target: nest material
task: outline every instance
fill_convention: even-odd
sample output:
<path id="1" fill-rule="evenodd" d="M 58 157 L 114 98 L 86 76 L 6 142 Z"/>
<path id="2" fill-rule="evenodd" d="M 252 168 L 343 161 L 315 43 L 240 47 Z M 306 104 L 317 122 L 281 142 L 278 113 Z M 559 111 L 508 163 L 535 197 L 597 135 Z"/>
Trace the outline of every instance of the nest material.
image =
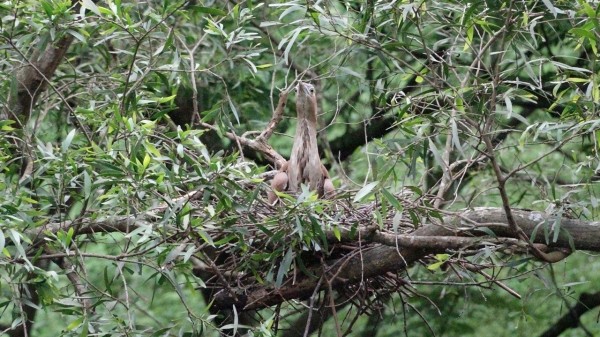
<path id="1" fill-rule="evenodd" d="M 203 228 L 215 244 L 209 249 L 202 250 L 200 258 L 207 267 L 200 275 L 214 292 L 225 291 L 238 297 L 257 288 L 271 287 L 275 289 L 293 284 L 301 278 L 314 278 L 316 274 L 322 271 L 331 278 L 335 277 L 335 264 L 347 257 L 354 256 L 379 245 L 368 240 L 368 233 L 378 231 L 393 234 L 409 234 L 430 214 L 423 211 L 428 200 L 411 193 L 402 193 L 395 196 L 402 210 L 392 207 L 388 202 L 385 214 L 381 215 L 382 205 L 376 201 L 358 205 L 339 197 L 333 200 L 285 200 L 283 205 L 272 206 L 256 201 L 249 209 L 235 208 L 232 214 L 222 215 L 221 223 L 226 223 L 224 227 Z M 406 282 L 396 273 L 389 273 L 351 286 L 335 289 L 346 299 L 363 303 L 374 302 L 367 307 L 377 308 L 378 299 L 405 286 Z M 240 205 L 244 205 L 244 200 L 238 200 Z"/>

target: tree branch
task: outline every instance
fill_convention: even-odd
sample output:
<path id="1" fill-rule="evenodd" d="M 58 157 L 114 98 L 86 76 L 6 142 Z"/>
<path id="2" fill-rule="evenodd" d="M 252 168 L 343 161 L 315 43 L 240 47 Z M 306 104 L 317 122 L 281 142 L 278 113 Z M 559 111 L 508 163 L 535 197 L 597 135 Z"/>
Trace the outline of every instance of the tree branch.
<path id="1" fill-rule="evenodd" d="M 273 112 L 272 118 L 264 130 L 254 139 L 247 138 L 243 135 L 239 136 L 232 132 L 224 132 L 224 135 L 241 146 L 249 148 L 265 155 L 268 160 L 277 168 L 281 167 L 286 161 L 283 157 L 268 144 L 267 141 L 274 131 L 276 127 L 283 117 L 284 109 L 286 105 L 289 92 L 291 87 L 284 89 L 280 94 L 279 100 L 276 108 Z M 203 122 L 198 123 L 203 127 L 214 131 L 218 131 L 217 127 L 211 124 Z"/>
<path id="2" fill-rule="evenodd" d="M 438 246 L 422 246 L 406 247 L 399 244 L 393 247 L 382 245 L 376 246 L 349 258 L 344 258 L 328 262 L 328 273 L 337 277 L 331 280 L 333 286 L 345 286 L 356 283 L 368 278 L 404 269 L 410 264 L 430 254 L 445 251 Z M 479 229 L 483 227 L 490 229 L 499 237 L 515 238 L 515 234 L 508 225 L 506 216 L 503 210 L 498 208 L 478 208 L 447 216 L 443 221 L 443 226 L 430 224 L 422 227 L 413 232 L 411 236 L 470 236 L 484 233 Z M 322 273 L 318 270 L 313 270 L 317 278 L 297 277 L 294 284 L 287 283 L 278 289 L 267 287 L 248 289 L 243 296 L 233 297 L 223 291 L 215 296 L 214 305 L 223 308 L 227 308 L 234 304 L 240 310 L 248 310 L 262 308 L 277 304 L 290 299 L 306 299 L 312 294 Z M 561 222 L 561 228 L 570 234 L 574 241 L 576 248 L 587 250 L 600 250 L 600 226 L 598 222 L 585 223 L 581 221 L 569 219 L 560 219 L 538 212 L 518 210 L 513 210 L 513 217 L 520 228 L 530 236 L 537 231 L 539 224 Z M 565 235 L 559 235 L 556 242 L 544 242 L 544 235 L 537 235 L 535 242 L 547 244 L 552 247 L 570 249 L 569 238 Z M 409 241 L 410 237 L 404 239 Z"/>

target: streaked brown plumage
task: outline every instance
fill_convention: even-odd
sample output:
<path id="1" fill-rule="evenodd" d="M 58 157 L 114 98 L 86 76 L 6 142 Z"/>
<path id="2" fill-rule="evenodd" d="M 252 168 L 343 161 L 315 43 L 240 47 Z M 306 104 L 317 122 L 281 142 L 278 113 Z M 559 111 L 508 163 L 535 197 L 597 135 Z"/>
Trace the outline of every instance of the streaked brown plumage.
<path id="1" fill-rule="evenodd" d="M 290 159 L 280 170 L 273 179 L 271 183 L 272 190 L 281 191 L 287 190 L 292 193 L 298 192 L 302 184 L 307 185 L 310 190 L 316 191 L 319 197 L 328 196 L 334 193 L 334 187 L 329 177 L 327 170 L 321 162 L 317 145 L 317 103 L 315 89 L 313 85 L 299 81 L 296 89 L 297 93 L 296 102 L 296 107 L 298 120 L 294 142 Z M 274 192 L 269 192 L 269 203 L 273 203 L 278 199 Z"/>

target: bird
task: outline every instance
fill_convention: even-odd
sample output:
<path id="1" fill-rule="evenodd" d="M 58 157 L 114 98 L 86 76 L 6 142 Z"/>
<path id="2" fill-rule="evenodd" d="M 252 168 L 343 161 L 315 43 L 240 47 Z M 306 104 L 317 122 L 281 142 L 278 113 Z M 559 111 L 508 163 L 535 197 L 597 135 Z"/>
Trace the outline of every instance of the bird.
<path id="1" fill-rule="evenodd" d="M 309 190 L 315 191 L 319 197 L 330 197 L 334 194 L 335 189 L 327 170 L 321 161 L 317 144 L 317 101 L 315 87 L 311 83 L 299 81 L 296 87 L 296 101 L 297 125 L 290 160 L 283 164 L 279 171 L 274 177 L 271 182 L 271 187 L 272 191 L 269 191 L 268 198 L 269 203 L 273 204 L 277 202 L 278 198 L 274 191 L 296 193 L 300 190 L 302 184 L 308 186 Z"/>

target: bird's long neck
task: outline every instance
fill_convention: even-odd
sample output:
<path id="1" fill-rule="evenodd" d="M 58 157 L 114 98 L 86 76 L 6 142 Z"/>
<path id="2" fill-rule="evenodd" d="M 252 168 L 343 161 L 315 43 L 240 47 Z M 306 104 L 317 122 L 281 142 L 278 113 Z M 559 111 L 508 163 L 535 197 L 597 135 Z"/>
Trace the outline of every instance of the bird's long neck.
<path id="1" fill-rule="evenodd" d="M 317 135 L 317 109 L 316 98 L 314 94 L 308 95 L 300 89 L 298 92 L 298 96 L 296 105 L 297 113 L 297 120 L 296 135 L 294 141 L 294 149 L 297 155 L 299 152 L 308 151 L 315 152 L 314 155 L 318 156 L 316 139 Z"/>
<path id="2" fill-rule="evenodd" d="M 293 192 L 297 191 L 301 184 L 307 184 L 311 189 L 316 190 L 321 196 L 323 193 L 323 177 L 319 153 L 317 145 L 317 110 L 316 97 L 314 89 L 311 85 L 300 82 L 298 86 L 298 91 L 296 103 L 297 117 L 297 127 L 288 170 L 289 180 L 289 190 Z"/>
<path id="3" fill-rule="evenodd" d="M 299 141 L 305 142 L 309 141 L 316 144 L 317 130 L 317 126 L 316 119 L 307 118 L 306 116 L 301 116 L 298 114 L 296 133 L 295 139 L 295 143 Z M 308 143 L 304 145 L 309 145 Z"/>
<path id="4" fill-rule="evenodd" d="M 317 106 L 315 97 L 302 97 L 297 103 L 297 112 L 298 122 L 306 121 L 310 124 L 316 129 L 317 119 Z"/>
<path id="5" fill-rule="evenodd" d="M 314 89 L 311 85 L 300 82 L 298 85 L 296 105 L 298 125 L 296 131 L 296 139 L 302 135 L 306 136 L 306 129 L 308 129 L 308 135 L 316 137 L 317 121 L 317 103 Z"/>

